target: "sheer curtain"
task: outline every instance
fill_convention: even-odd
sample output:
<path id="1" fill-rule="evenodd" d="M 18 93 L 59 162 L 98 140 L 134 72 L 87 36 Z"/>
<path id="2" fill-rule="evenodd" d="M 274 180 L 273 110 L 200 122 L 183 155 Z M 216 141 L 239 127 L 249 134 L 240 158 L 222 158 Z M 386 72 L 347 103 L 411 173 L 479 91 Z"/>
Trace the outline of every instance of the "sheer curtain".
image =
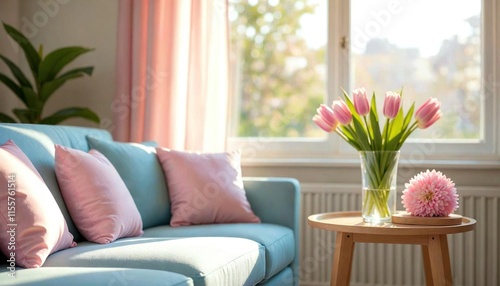
<path id="1" fill-rule="evenodd" d="M 119 12 L 117 53 L 117 81 L 115 98 L 113 102 L 114 126 L 113 135 L 117 141 L 135 141 L 156 140 L 161 146 L 179 150 L 190 150 L 215 152 L 225 150 L 228 97 L 228 39 L 227 0 L 221 0 L 119 0 Z"/>

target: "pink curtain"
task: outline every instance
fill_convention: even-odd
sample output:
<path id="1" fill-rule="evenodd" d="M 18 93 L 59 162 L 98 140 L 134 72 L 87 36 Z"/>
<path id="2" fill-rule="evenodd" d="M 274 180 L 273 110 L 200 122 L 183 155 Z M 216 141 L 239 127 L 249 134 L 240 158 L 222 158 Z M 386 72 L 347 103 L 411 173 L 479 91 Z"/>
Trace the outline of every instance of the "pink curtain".
<path id="1" fill-rule="evenodd" d="M 119 4 L 118 38 L 117 47 L 117 75 L 116 94 L 113 102 L 114 124 L 113 134 L 116 140 L 136 142 L 150 140 L 156 140 L 161 146 L 179 150 L 190 150 L 215 152 L 225 150 L 228 98 L 228 41 L 227 0 L 121 0 Z"/>

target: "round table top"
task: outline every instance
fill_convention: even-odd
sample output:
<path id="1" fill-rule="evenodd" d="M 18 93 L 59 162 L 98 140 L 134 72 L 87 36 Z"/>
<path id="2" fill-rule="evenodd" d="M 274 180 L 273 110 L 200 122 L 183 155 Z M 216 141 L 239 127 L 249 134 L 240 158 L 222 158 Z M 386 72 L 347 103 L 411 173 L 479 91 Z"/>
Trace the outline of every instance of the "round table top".
<path id="1" fill-rule="evenodd" d="M 389 223 L 373 224 L 364 222 L 360 212 L 333 212 L 329 213 L 314 214 L 308 217 L 308 223 L 311 227 L 333 231 L 348 233 L 373 234 L 388 235 L 435 235 L 461 233 L 473 230 L 475 228 L 476 220 L 466 217 L 462 217 L 462 223 L 458 225 L 442 226 L 415 225 L 397 224 Z"/>

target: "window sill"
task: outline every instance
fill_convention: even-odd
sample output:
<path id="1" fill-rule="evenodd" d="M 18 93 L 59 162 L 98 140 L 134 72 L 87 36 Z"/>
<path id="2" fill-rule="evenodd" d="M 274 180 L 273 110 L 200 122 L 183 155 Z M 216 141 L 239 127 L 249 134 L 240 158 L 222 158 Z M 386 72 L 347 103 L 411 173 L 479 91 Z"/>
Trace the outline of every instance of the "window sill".
<path id="1" fill-rule="evenodd" d="M 241 164 L 244 167 L 321 167 L 325 168 L 332 167 L 338 167 L 355 168 L 359 167 L 359 159 L 322 159 L 304 158 L 271 158 L 247 159 L 243 158 Z M 444 160 L 420 160 L 416 162 L 406 159 L 401 159 L 399 163 L 400 167 L 428 168 L 465 169 L 472 169 L 476 170 L 487 169 L 489 170 L 496 169 L 500 170 L 500 160 L 462 160 L 458 159 Z"/>

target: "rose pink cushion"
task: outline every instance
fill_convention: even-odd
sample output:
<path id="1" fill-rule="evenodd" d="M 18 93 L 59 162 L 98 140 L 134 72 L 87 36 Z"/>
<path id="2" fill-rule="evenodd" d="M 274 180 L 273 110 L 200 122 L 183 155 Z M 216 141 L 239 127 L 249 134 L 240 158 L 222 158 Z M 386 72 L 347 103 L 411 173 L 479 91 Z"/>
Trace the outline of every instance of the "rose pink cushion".
<path id="1" fill-rule="evenodd" d="M 56 144 L 55 149 L 55 169 L 60 189 L 69 212 L 76 226 L 82 235 L 89 241 L 102 244 L 111 242 L 122 237 L 128 237 L 139 236 L 143 234 L 141 216 L 125 184 L 113 166 L 105 156 L 95 150 L 91 150 L 87 153 Z"/>
<path id="2" fill-rule="evenodd" d="M 239 152 L 234 152 L 207 154 L 200 154 L 176 151 L 163 148 L 157 148 L 157 155 L 162 165 L 167 182 L 171 203 L 172 217 L 170 225 L 175 226 L 220 223 L 259 223 L 260 219 L 254 214 L 246 197 L 242 182 Z"/>
<path id="3" fill-rule="evenodd" d="M 54 198 L 42 178 L 29 159 L 13 141 L 9 140 L 0 147 L 0 221 L 0 247 L 3 254 L 9 259 L 14 255 L 17 266 L 28 268 L 41 267 L 50 253 L 77 245 L 73 240 L 73 236 L 69 231 L 65 220 Z"/>

